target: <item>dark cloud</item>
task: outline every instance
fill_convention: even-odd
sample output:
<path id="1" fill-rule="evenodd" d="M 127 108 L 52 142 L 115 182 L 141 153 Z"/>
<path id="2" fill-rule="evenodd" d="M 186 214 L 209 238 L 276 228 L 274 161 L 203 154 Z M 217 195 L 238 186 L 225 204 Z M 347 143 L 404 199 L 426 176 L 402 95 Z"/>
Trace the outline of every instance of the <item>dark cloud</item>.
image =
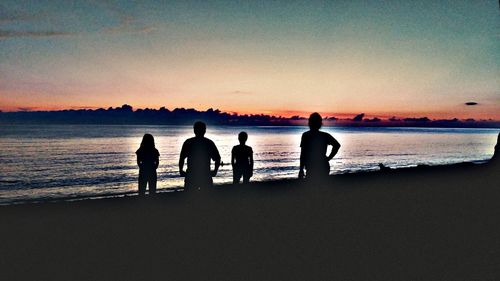
<path id="1" fill-rule="evenodd" d="M 102 32 L 114 34 L 115 33 L 149 33 L 157 29 L 155 28 L 157 27 L 153 26 L 135 27 L 128 24 L 123 24 L 116 26 L 112 27 L 104 28 Z"/>
<path id="2" fill-rule="evenodd" d="M 403 121 L 408 122 L 430 122 L 431 120 L 427 117 L 422 117 L 420 118 L 404 118 Z"/>
<path id="3" fill-rule="evenodd" d="M 19 106 L 18 111 L 32 111 L 38 109 L 35 107 L 20 107 Z"/>
<path id="4" fill-rule="evenodd" d="M 357 121 L 355 122 L 362 121 L 363 118 L 365 114 L 363 113 L 357 115 L 351 120 L 353 121 Z"/>
<path id="5" fill-rule="evenodd" d="M 147 25 L 141 24 L 137 18 L 118 9 L 114 5 L 107 4 L 105 7 L 112 15 L 118 19 L 118 21 L 115 25 L 102 28 L 98 33 L 149 33 L 155 30 L 157 28 L 152 25 Z M 71 32 L 55 30 L 44 30 L 40 31 L 26 30 L 19 30 L 5 29 L 0 29 L 0 40 L 25 37 L 28 38 L 35 38 L 52 37 L 74 35 L 81 33 L 82 32 Z M 49 18 L 47 15 L 35 15 L 20 11 L 6 9 L 4 6 L 0 5 L 0 24 L 17 23 L 21 23 L 29 21 L 43 21 Z"/>
<path id="6" fill-rule="evenodd" d="M 71 32 L 48 30 L 35 31 L 31 30 L 22 30 L 0 29 L 0 40 L 5 39 L 26 37 L 31 38 L 51 37 L 72 35 L 76 33 Z M 40 15 L 35 15 L 27 13 L 22 11 L 12 10 L 6 9 L 4 6 L 0 5 L 0 24 L 13 23 L 20 23 L 28 21 L 35 21 L 41 19 Z"/>
<path id="7" fill-rule="evenodd" d="M 74 110 L 89 109 L 97 109 L 100 107 L 94 106 L 73 106 L 69 107 L 70 110 Z"/>
<path id="8" fill-rule="evenodd" d="M 100 5 L 103 9 L 107 10 L 110 16 L 114 17 L 118 19 L 118 23 L 113 26 L 106 27 L 101 31 L 104 33 L 112 33 L 110 34 L 119 33 L 148 33 L 153 31 L 157 28 L 152 25 L 144 25 L 141 20 L 127 11 L 122 9 L 110 2 L 104 1 L 95 1 L 96 5 Z"/>
<path id="9" fill-rule="evenodd" d="M 435 122 L 450 123 L 454 122 L 458 122 L 461 121 L 457 118 L 452 118 L 454 119 L 443 119 L 435 120 Z"/>
<path id="10" fill-rule="evenodd" d="M 73 35 L 77 33 L 58 31 L 22 31 L 4 30 L 0 30 L 0 40 L 3 39 L 16 38 L 25 37 L 38 38 L 49 37 L 64 36 Z"/>
<path id="11" fill-rule="evenodd" d="M 376 117 L 372 118 L 374 119 L 364 119 L 364 122 L 380 122 L 381 120 L 380 118 Z"/>
<path id="12" fill-rule="evenodd" d="M 0 5 L 0 23 L 6 23 L 19 20 L 25 20 L 28 16 L 27 14 L 17 11 L 11 11 L 7 9 L 2 5 Z"/>
<path id="13" fill-rule="evenodd" d="M 466 102 L 465 105 L 470 106 L 478 105 L 478 103 L 476 102 Z"/>

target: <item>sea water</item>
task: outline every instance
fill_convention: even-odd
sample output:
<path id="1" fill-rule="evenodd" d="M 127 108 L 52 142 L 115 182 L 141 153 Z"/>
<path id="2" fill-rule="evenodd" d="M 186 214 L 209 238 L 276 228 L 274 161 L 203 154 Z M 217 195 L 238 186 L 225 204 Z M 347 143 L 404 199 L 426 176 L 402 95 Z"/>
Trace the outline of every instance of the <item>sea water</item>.
<path id="1" fill-rule="evenodd" d="M 158 189 L 165 190 L 183 186 L 183 178 L 179 177 L 178 168 L 179 153 L 184 140 L 193 136 L 192 126 L 88 125 L 0 125 L 0 204 L 31 200 L 58 199 L 56 198 L 109 196 L 137 191 L 138 170 L 135 152 L 139 146 L 143 135 L 150 132 L 155 138 L 156 146 L 161 155 L 158 171 Z M 327 127 L 322 130 L 330 133 L 343 145 L 331 163 L 331 174 L 361 171 L 376 170 L 379 163 L 392 168 L 409 167 L 421 164 L 434 165 L 457 163 L 466 161 L 481 162 L 491 158 L 499 129 L 423 128 L 349 128 Z M 307 127 L 255 127 L 209 126 L 206 136 L 215 142 L 225 164 L 214 180 L 215 184 L 232 182 L 232 172 L 230 163 L 232 147 L 238 144 L 237 134 L 245 130 L 249 136 L 247 144 L 253 148 L 255 163 L 253 181 L 262 181 L 298 177 L 301 134 L 306 131 Z"/>

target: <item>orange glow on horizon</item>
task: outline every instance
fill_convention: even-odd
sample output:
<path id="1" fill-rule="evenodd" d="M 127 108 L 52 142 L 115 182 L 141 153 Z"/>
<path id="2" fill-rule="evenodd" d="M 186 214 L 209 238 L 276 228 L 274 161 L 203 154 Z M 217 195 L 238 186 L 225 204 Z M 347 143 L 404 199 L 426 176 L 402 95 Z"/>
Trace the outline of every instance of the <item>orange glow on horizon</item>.
<path id="1" fill-rule="evenodd" d="M 380 111 L 370 112 L 338 112 L 316 111 L 324 117 L 334 117 L 340 119 L 350 119 L 361 113 L 365 113 L 364 118 L 378 118 L 385 120 L 392 117 L 401 118 L 414 118 L 427 117 L 432 120 L 443 119 L 451 119 L 456 118 L 464 120 L 470 118 L 477 120 L 489 120 L 500 121 L 500 114 L 489 114 L 485 112 L 477 113 L 473 114 L 462 111 L 453 113 L 436 111 L 408 112 L 399 111 L 391 112 Z M 199 111 L 205 111 L 210 108 L 231 114 L 246 115 L 256 115 L 263 114 L 272 116 L 289 118 L 295 116 L 303 117 L 307 118 L 314 111 L 292 110 L 253 110 L 229 109 L 219 108 L 215 106 L 206 106 L 202 107 L 188 106 L 163 106 L 149 105 L 135 106 L 130 104 L 134 110 L 147 108 L 159 110 L 162 106 L 170 110 L 177 108 L 193 108 Z M 79 110 L 82 109 L 89 109 L 93 110 L 101 108 L 107 109 L 110 107 L 114 108 L 123 106 L 122 105 L 102 106 L 65 106 L 61 105 L 45 106 L 6 106 L 0 105 L 0 110 L 4 112 L 37 111 Z"/>

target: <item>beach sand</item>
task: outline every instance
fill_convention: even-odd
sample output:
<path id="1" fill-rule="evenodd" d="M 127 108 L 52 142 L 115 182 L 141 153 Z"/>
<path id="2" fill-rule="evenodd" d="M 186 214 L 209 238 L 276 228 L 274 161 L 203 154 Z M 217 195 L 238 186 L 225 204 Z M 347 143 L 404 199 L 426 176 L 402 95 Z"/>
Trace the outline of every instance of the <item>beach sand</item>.
<path id="1" fill-rule="evenodd" d="M 318 184 L 295 180 L 251 184 L 247 186 L 226 186 L 206 191 L 165 193 L 152 198 L 134 197 L 6 206 L 0 207 L 0 280 L 500 280 L 500 186 L 498 166 L 464 164 L 440 167 L 428 167 L 332 176 L 328 183 Z"/>

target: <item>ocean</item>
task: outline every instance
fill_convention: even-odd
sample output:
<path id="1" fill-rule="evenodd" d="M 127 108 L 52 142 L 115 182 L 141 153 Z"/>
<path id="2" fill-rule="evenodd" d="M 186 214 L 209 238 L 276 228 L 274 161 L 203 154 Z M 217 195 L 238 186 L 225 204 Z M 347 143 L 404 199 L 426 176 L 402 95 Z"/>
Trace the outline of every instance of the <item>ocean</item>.
<path id="1" fill-rule="evenodd" d="M 49 199 L 115 196 L 136 191 L 138 172 L 135 155 L 144 134 L 149 133 L 155 137 L 156 146 L 160 153 L 160 166 L 158 170 L 158 190 L 165 190 L 183 186 L 183 179 L 178 174 L 178 159 L 183 140 L 193 136 L 192 126 L 93 125 L 0 125 L 0 204 Z M 425 128 L 350 128 L 324 127 L 324 131 L 331 133 L 342 145 L 338 155 L 330 162 L 332 174 L 372 170 L 377 170 L 379 162 L 391 168 L 410 167 L 421 164 L 438 165 L 470 161 L 480 163 L 492 157 L 499 129 Z M 301 134 L 306 131 L 307 127 L 255 127 L 209 126 L 206 136 L 215 142 L 225 164 L 214 180 L 215 184 L 232 182 L 232 172 L 230 163 L 232 147 L 238 144 L 237 136 L 240 131 L 246 131 L 249 136 L 247 144 L 253 148 L 255 163 L 253 182 L 298 177 Z"/>

